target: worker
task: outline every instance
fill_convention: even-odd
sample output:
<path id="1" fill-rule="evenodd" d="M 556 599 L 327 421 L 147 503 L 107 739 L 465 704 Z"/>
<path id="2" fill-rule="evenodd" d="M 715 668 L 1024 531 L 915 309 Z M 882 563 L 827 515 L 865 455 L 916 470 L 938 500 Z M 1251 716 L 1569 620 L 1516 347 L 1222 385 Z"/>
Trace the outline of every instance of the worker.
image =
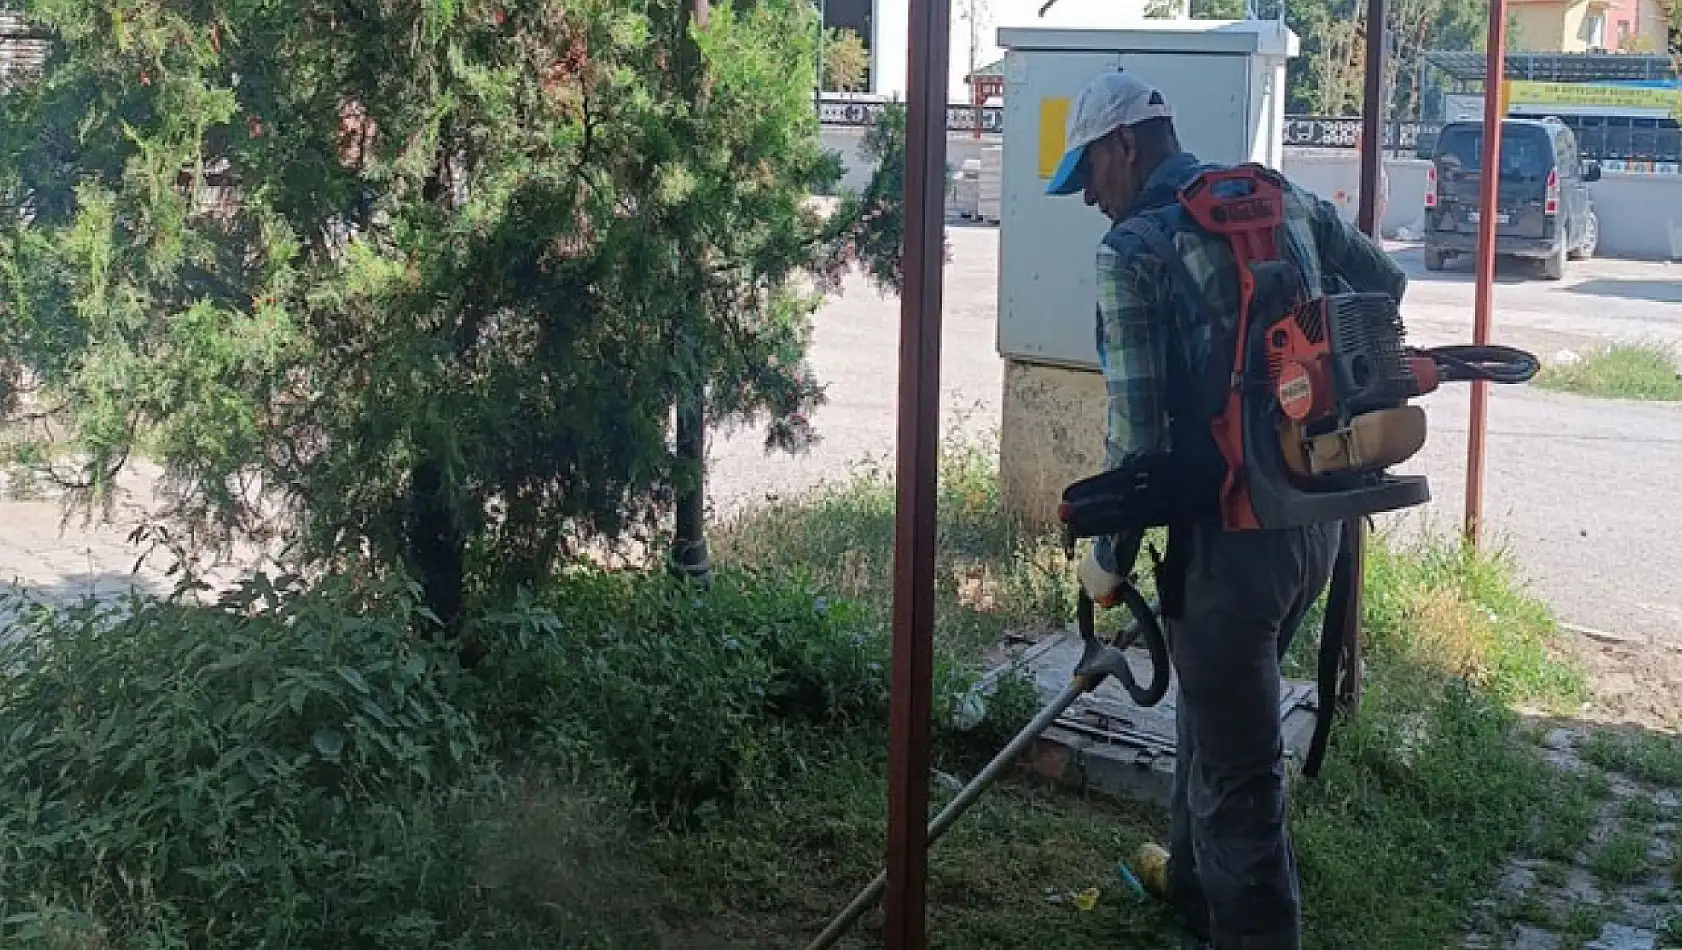
<path id="1" fill-rule="evenodd" d="M 1183 566 L 1158 583 L 1177 682 L 1177 756 L 1163 893 L 1192 935 L 1215 950 L 1294 950 L 1300 946 L 1300 902 L 1295 861 L 1286 826 L 1286 785 L 1280 717 L 1281 661 L 1305 613 L 1326 587 L 1339 543 L 1340 525 L 1331 522 L 1280 530 L 1224 531 L 1217 513 L 1170 540 L 1166 562 Z M 1202 378 L 1211 340 L 1208 313 L 1235 318 L 1240 299 L 1234 255 L 1226 238 L 1202 232 L 1177 202 L 1177 191 L 1210 166 L 1179 146 L 1170 105 L 1161 92 L 1130 71 L 1099 74 L 1075 99 L 1067 128 L 1066 151 L 1046 189 L 1051 195 L 1081 195 L 1114 223 L 1097 250 L 1097 354 L 1108 392 L 1106 466 L 1113 469 L 1135 452 L 1193 453 L 1192 440 L 1210 438 L 1208 420 L 1186 420 L 1171 380 L 1177 370 L 1188 373 L 1186 385 Z M 1407 282 L 1403 273 L 1380 247 L 1340 218 L 1333 203 L 1286 185 L 1286 239 L 1310 288 L 1340 277 L 1353 291 L 1381 291 L 1400 301 Z M 1087 594 L 1104 604 L 1133 570 L 1143 538 L 1134 535 L 1098 539 L 1078 572 Z M 1166 262 L 1123 223 L 1137 215 L 1155 223 L 1178 252 L 1179 262 Z M 1180 296 L 1169 268 L 1182 268 L 1209 306 L 1194 305 Z"/>

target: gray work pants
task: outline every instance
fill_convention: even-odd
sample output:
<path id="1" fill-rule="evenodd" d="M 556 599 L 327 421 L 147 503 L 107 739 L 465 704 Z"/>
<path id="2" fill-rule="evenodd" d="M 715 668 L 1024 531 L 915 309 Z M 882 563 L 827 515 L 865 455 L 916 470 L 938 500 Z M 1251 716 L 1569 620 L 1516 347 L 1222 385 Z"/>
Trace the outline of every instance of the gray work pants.
<path id="1" fill-rule="evenodd" d="M 1296 950 L 1300 945 L 1300 902 L 1294 856 L 1286 828 L 1286 793 L 1280 715 L 1281 661 L 1306 612 L 1326 586 L 1340 540 L 1339 524 L 1285 530 L 1224 532 L 1214 525 L 1192 529 L 1183 618 L 1170 623 L 1167 631 L 1178 681 L 1177 718 L 1178 751 L 1172 812 L 1169 876 L 1175 905 L 1198 925 L 1205 923 L 1216 950 Z"/>

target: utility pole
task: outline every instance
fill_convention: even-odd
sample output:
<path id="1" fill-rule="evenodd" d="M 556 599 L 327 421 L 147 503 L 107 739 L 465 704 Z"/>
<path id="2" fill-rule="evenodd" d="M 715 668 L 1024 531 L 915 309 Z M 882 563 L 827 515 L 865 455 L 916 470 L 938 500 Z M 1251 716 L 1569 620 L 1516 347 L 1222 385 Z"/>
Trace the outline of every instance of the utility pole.
<path id="1" fill-rule="evenodd" d="M 705 586 L 710 580 L 710 560 L 704 533 L 705 465 L 705 379 L 698 374 L 677 397 L 675 452 L 679 462 L 689 462 L 695 475 L 694 481 L 677 494 L 674 537 L 670 553 L 670 566 L 673 571 Z M 685 32 L 683 80 L 698 112 L 705 105 L 704 63 L 699 49 Z M 705 28 L 710 12 L 709 0 L 691 0 L 688 18 L 694 28 Z M 691 332 L 682 332 L 678 345 L 688 347 L 699 367 L 699 342 Z M 688 264 L 696 291 L 701 291 L 701 261 Z M 699 310 L 697 321 L 704 320 L 705 299 L 703 294 L 693 303 Z"/>

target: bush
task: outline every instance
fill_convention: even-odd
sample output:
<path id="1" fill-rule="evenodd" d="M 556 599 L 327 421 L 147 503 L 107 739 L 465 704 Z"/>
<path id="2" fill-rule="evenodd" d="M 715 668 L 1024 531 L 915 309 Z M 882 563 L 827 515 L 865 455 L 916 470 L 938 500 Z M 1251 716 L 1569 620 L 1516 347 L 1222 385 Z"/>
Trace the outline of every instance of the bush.
<path id="1" fill-rule="evenodd" d="M 698 809 L 710 813 L 797 766 L 803 726 L 880 726 L 886 711 L 887 637 L 860 625 L 850 604 L 826 600 L 800 584 L 763 582 L 751 576 L 721 573 L 706 593 L 664 575 L 583 570 L 567 575 L 542 596 L 488 617 L 479 634 L 489 651 L 477 673 L 488 694 L 479 700 L 498 733 L 511 743 L 535 734 L 544 753 L 564 762 L 587 758 L 627 774 L 637 798 L 661 818 L 684 820 Z"/>
<path id="2" fill-rule="evenodd" d="M 341 580 L 311 592 L 256 577 L 215 608 L 149 600 L 54 609 L 18 601 L 17 638 L 4 648 L 0 700 L 0 943 L 7 946 L 266 947 L 416 947 L 433 945 L 465 883 L 461 849 L 446 828 L 450 815 L 490 775 L 473 718 L 450 697 L 452 655 L 438 653 L 411 633 L 421 621 L 405 588 L 358 596 Z"/>

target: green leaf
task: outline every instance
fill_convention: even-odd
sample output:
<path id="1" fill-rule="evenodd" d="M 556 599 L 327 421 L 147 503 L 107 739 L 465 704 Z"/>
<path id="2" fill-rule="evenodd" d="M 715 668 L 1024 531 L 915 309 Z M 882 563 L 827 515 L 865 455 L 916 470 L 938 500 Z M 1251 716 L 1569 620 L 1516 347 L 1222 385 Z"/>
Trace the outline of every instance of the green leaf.
<path id="1" fill-rule="evenodd" d="M 372 689 L 360 673 L 348 667 L 341 666 L 336 671 L 339 676 L 356 691 L 366 696 L 372 694 Z"/>

